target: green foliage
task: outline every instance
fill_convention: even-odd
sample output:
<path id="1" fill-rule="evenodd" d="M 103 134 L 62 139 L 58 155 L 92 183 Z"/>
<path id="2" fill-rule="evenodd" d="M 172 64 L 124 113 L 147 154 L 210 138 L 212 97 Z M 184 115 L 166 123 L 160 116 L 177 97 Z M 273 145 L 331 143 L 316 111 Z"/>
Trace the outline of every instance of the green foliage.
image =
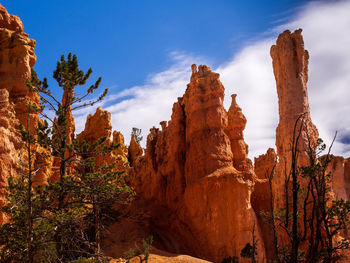
<path id="1" fill-rule="evenodd" d="M 10 177 L 8 180 L 8 186 L 6 190 L 6 200 L 5 204 L 0 210 L 9 218 L 8 222 L 0 226 L 0 244 L 2 245 L 0 253 L 0 262 L 27 262 L 28 254 L 28 246 L 26 237 L 28 236 L 28 225 L 27 202 L 27 187 L 28 182 L 22 178 L 18 178 Z M 34 258 L 35 262 L 49 262 L 45 260 L 54 259 L 54 245 L 52 241 L 52 235 L 54 227 L 48 220 L 42 220 L 46 217 L 42 208 L 43 202 L 40 195 L 35 194 L 32 200 L 32 206 L 33 210 L 32 217 L 34 223 L 33 226 L 33 249 L 35 257 Z"/>
<path id="2" fill-rule="evenodd" d="M 76 260 L 71 261 L 68 263 L 96 263 L 101 262 L 90 258 L 85 258 L 81 257 Z"/>
<path id="3" fill-rule="evenodd" d="M 140 248 L 137 244 L 134 249 L 132 249 L 128 250 L 124 255 L 123 257 L 128 260 L 127 263 L 131 259 L 135 257 L 137 257 L 140 259 L 140 263 L 144 262 L 148 262 L 149 255 L 150 253 L 150 249 L 153 242 L 153 236 L 148 236 L 147 238 L 141 240 L 141 246 Z"/>

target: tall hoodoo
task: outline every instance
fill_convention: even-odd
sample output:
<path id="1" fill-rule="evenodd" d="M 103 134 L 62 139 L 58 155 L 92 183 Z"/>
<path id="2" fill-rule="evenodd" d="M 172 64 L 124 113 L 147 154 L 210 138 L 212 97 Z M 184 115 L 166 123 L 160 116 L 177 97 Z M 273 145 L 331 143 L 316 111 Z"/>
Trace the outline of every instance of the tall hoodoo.
<path id="1" fill-rule="evenodd" d="M 228 136 L 223 132 L 228 124 L 227 114 L 223 106 L 224 88 L 219 79 L 219 74 L 212 72 L 208 66 L 200 65 L 197 72 L 196 65 L 192 65 L 192 72 L 191 80 L 187 87 L 183 100 L 184 109 L 186 117 L 186 140 L 187 144 L 186 159 L 186 183 L 191 184 L 220 168 L 231 166 L 232 162 L 232 154 Z"/>
<path id="2" fill-rule="evenodd" d="M 307 152 L 310 144 L 313 149 L 317 146 L 318 132 L 311 119 L 307 93 L 308 65 L 309 54 L 304 48 L 304 42 L 301 34 L 302 30 L 300 29 L 292 33 L 288 30 L 279 35 L 275 45 L 271 47 L 271 55 L 273 62 L 273 68 L 276 81 L 279 109 L 279 123 L 276 132 L 276 144 L 279 161 L 276 168 L 277 174 L 274 180 L 275 202 L 279 208 L 283 203 L 283 195 L 284 175 L 290 172 L 292 160 L 292 153 L 293 135 L 296 139 L 299 135 L 299 141 L 297 145 L 298 151 L 298 166 L 304 165 L 308 165 L 308 161 Z M 296 126 L 298 118 L 300 119 Z"/>
<path id="3" fill-rule="evenodd" d="M 281 161 L 287 160 L 287 171 L 290 166 L 290 160 L 293 134 L 295 124 L 299 116 L 302 116 L 303 126 L 298 146 L 300 153 L 301 164 L 305 163 L 306 159 L 305 152 L 308 147 L 308 136 L 312 145 L 315 146 L 318 138 L 318 133 L 317 129 L 311 120 L 307 89 L 308 73 L 308 64 L 309 54 L 304 48 L 304 42 L 301 34 L 302 30 L 300 29 L 292 33 L 288 30 L 279 35 L 276 44 L 271 47 L 271 55 L 273 62 L 273 68 L 276 81 L 279 109 L 279 123 L 276 132 L 276 139 L 277 153 Z"/>

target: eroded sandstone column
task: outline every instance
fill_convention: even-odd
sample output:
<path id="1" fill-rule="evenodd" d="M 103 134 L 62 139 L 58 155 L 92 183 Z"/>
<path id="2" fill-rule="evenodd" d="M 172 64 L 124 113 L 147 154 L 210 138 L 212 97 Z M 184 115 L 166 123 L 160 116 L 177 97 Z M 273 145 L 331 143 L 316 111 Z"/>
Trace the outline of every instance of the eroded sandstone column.
<path id="1" fill-rule="evenodd" d="M 316 146 L 318 137 L 318 131 L 311 119 L 307 93 L 308 65 L 309 54 L 304 48 L 304 44 L 300 29 L 292 33 L 288 30 L 279 35 L 275 45 L 271 46 L 271 55 L 273 62 L 273 68 L 276 81 L 279 109 L 279 123 L 276 132 L 276 140 L 277 154 L 279 158 L 279 162 L 276 169 L 277 172 L 274 181 L 276 195 L 276 204 L 280 207 L 283 203 L 283 191 L 281 188 L 284 184 L 284 175 L 290 173 L 292 158 L 292 153 L 293 135 L 297 138 L 300 132 L 298 146 L 298 166 L 307 165 L 308 161 L 307 153 L 310 145 L 313 150 Z M 300 119 L 297 125 L 295 125 L 298 118 Z"/>
<path id="2" fill-rule="evenodd" d="M 224 131 L 228 124 L 227 113 L 223 106 L 224 88 L 219 79 L 219 74 L 212 72 L 208 66 L 203 65 L 199 66 L 198 71 L 195 65 L 192 65 L 192 74 L 190 83 L 188 85 L 183 101 L 186 118 L 186 176 L 186 180 L 187 184 L 195 183 L 199 179 L 211 173 L 220 168 L 232 165 L 232 155 L 229 138 Z"/>

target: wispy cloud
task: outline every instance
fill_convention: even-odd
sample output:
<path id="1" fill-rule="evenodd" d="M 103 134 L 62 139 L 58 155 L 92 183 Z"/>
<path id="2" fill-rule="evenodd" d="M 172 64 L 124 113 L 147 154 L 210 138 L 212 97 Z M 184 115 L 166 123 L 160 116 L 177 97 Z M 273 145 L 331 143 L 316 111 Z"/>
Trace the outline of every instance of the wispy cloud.
<path id="1" fill-rule="evenodd" d="M 259 39 L 245 47 L 225 63 L 214 70 L 220 73 L 222 81 L 226 89 L 225 107 L 228 108 L 230 103 L 230 95 L 234 93 L 238 94 L 237 100 L 248 120 L 245 132 L 245 137 L 249 146 L 251 158 L 265 152 L 268 147 L 275 147 L 275 131 L 278 121 L 278 111 L 276 87 L 272 69 L 272 63 L 269 53 L 271 45 L 275 42 L 277 35 L 286 29 L 292 30 L 302 28 L 306 47 L 310 54 L 309 79 L 309 98 L 312 118 L 325 142 L 330 142 L 336 129 L 339 133 L 338 139 L 333 149 L 333 153 L 350 156 L 350 49 L 350 34 L 346 34 L 350 26 L 350 1 L 333 1 L 329 3 L 323 2 L 312 2 L 300 9 L 294 19 L 284 24 L 273 28 Z M 190 77 L 190 67 L 191 63 L 202 64 L 209 62 L 204 59 L 181 53 L 171 53 L 174 63 L 165 71 L 152 75 L 146 80 L 144 85 L 136 86 L 109 97 L 107 102 L 103 102 L 104 108 L 112 113 L 112 120 L 113 128 L 122 131 L 128 143 L 130 137 L 131 127 L 141 128 L 145 137 L 152 126 L 158 126 L 160 121 L 170 119 L 172 106 L 179 96 L 183 95 Z M 85 120 L 86 112 L 81 112 L 77 118 L 77 128 L 81 129 Z"/>

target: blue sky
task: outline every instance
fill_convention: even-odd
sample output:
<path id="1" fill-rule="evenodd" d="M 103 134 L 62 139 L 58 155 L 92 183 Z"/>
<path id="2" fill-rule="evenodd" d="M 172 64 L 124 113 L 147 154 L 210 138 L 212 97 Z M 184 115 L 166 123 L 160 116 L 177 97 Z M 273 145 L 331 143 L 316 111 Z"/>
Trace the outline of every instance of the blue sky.
<path id="1" fill-rule="evenodd" d="M 112 93 L 143 82 L 149 73 L 165 70 L 170 63 L 169 52 L 179 51 L 207 58 L 212 67 L 219 65 L 230 57 L 247 42 L 253 39 L 294 14 L 296 9 L 306 1 L 294 0 L 266 0 L 262 1 L 204 0 L 103 0 L 99 1 L 87 0 L 35 0 L 31 1 L 23 0 L 2 0 L 1 2 L 8 10 L 12 14 L 18 15 L 24 23 L 25 30 L 31 37 L 37 41 L 36 54 L 38 58 L 35 68 L 41 77 L 46 76 L 51 77 L 55 65 L 61 54 L 76 53 L 83 68 L 92 67 L 96 76 L 103 76 L 103 86 L 113 88 Z"/>
<path id="2" fill-rule="evenodd" d="M 61 54 L 76 53 L 83 69 L 90 67 L 94 70 L 93 79 L 102 76 L 101 88 L 109 88 L 109 95 L 104 102 L 98 105 L 111 112 L 113 128 L 122 132 L 128 144 L 132 127 L 142 128 L 144 139 L 152 126 L 159 127 L 159 122 L 170 119 L 172 105 L 184 92 L 189 81 L 191 64 L 207 64 L 218 73 L 226 89 L 225 108 L 229 107 L 231 93 L 238 94 L 237 101 L 248 120 L 245 132 L 245 139 L 249 146 L 251 159 L 263 153 L 275 144 L 275 132 L 278 122 L 278 109 L 276 89 L 269 52 L 279 33 L 287 29 L 293 30 L 302 28 L 306 48 L 310 54 L 308 91 L 312 118 L 325 142 L 330 143 L 336 130 L 339 137 L 333 148 L 333 153 L 350 157 L 350 83 L 350 35 L 346 33 L 350 27 L 350 0 L 305 1 L 291 0 L 238 1 L 216 0 L 178 0 L 174 1 L 162 0 L 111 0 L 107 1 L 77 0 L 38 0 L 26 1 L 0 0 L 10 13 L 20 17 L 29 36 L 37 41 L 36 49 L 37 61 L 35 68 L 40 77 L 49 76 L 49 83 L 54 90 L 56 84 L 51 80 L 52 72 Z M 77 132 L 83 129 L 87 114 L 93 113 L 95 109 L 88 108 L 75 113 Z"/>

